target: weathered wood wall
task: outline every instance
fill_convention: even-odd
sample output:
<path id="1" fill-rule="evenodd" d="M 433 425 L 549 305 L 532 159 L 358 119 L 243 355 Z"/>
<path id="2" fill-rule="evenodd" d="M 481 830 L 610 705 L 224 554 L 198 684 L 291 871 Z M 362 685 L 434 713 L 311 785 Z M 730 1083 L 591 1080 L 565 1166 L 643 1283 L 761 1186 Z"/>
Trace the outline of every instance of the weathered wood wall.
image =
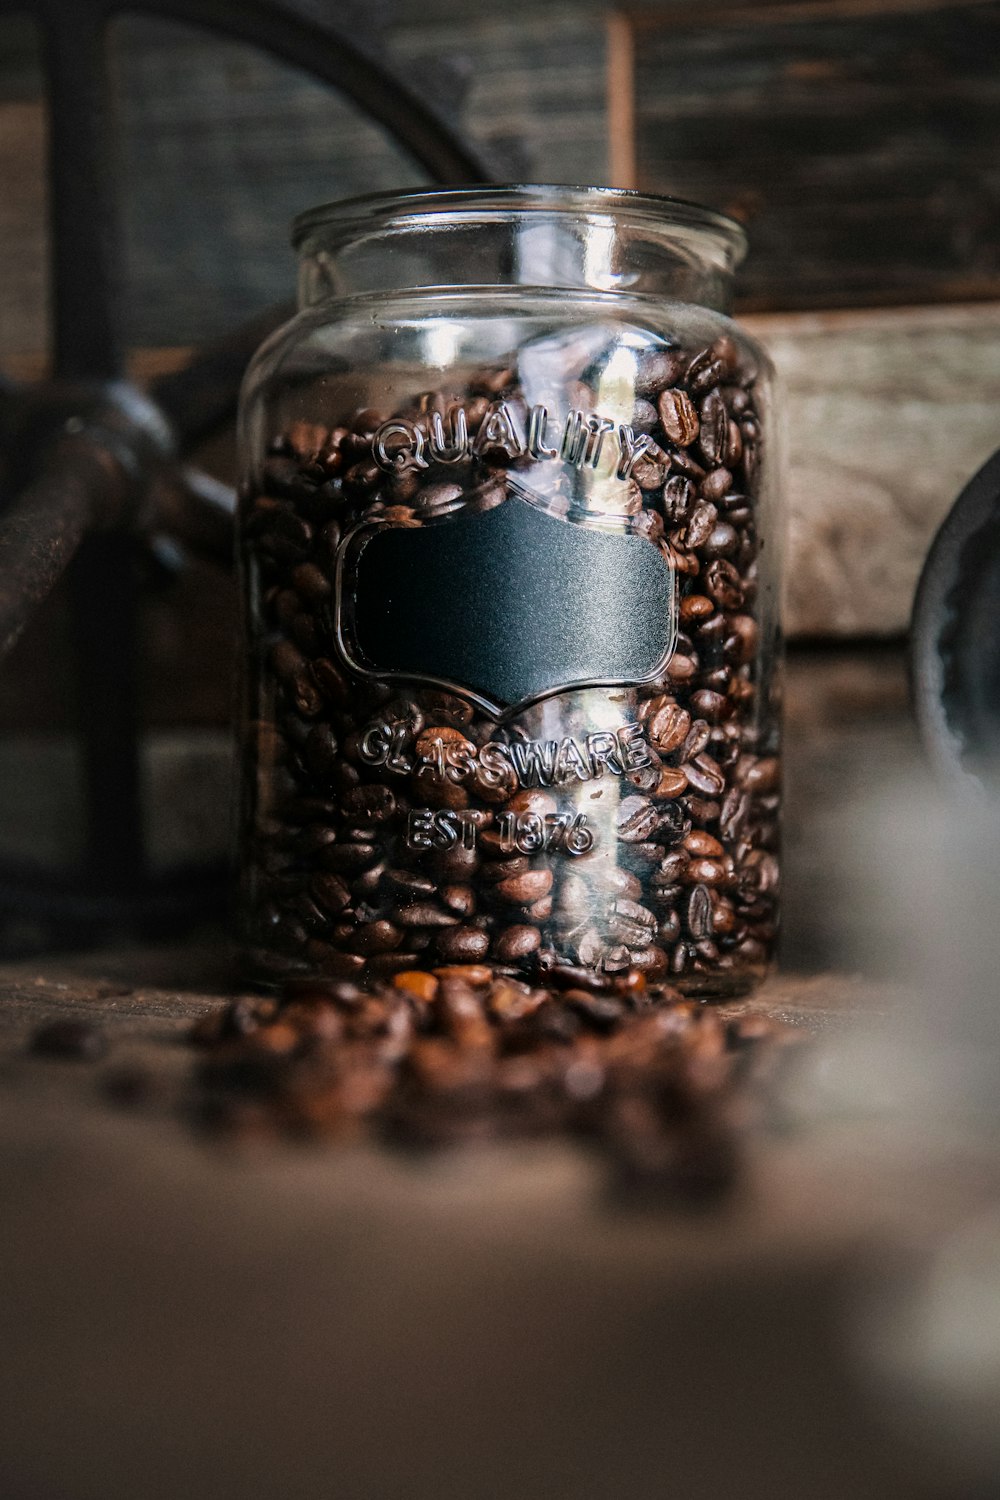
<path id="1" fill-rule="evenodd" d="M 697 3 L 633 7 L 615 38 L 632 53 L 619 75 L 634 94 L 632 142 L 616 140 L 615 164 L 635 185 L 708 202 L 748 221 L 754 251 L 740 277 L 744 309 L 857 307 L 1000 296 L 1000 4 L 918 0 L 813 0 L 764 0 L 748 5 L 726 0 L 701 0 Z"/>

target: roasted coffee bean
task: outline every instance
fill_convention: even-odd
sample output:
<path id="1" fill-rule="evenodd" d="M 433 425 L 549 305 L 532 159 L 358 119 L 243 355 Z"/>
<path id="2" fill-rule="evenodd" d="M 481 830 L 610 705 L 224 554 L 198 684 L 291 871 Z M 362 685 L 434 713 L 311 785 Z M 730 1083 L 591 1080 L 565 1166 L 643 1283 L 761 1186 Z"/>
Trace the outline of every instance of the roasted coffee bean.
<path id="1" fill-rule="evenodd" d="M 661 767 L 658 780 L 652 794 L 657 799 L 671 799 L 679 796 L 687 789 L 688 782 L 683 770 L 677 767 Z M 661 837 L 664 831 L 664 824 L 662 818 L 658 830 Z"/>
<path id="2" fill-rule="evenodd" d="M 488 933 L 468 926 L 458 926 L 444 929 L 438 933 L 435 939 L 435 947 L 439 957 L 448 963 L 461 964 L 471 964 L 485 957 L 489 949 L 490 941 Z"/>
<path id="3" fill-rule="evenodd" d="M 717 511 L 714 505 L 700 500 L 694 507 L 687 525 L 685 544 L 689 549 L 696 551 L 704 546 L 711 535 L 717 520 Z"/>
<path id="4" fill-rule="evenodd" d="M 716 356 L 711 347 L 695 355 L 691 360 L 686 373 L 686 382 L 690 390 L 696 394 L 701 394 L 719 383 L 727 373 L 727 362 Z"/>
<path id="5" fill-rule="evenodd" d="M 725 788 L 725 777 L 718 766 L 711 757 L 704 753 L 695 754 L 691 762 L 685 764 L 683 768 L 689 783 L 692 787 L 710 797 L 721 795 Z"/>
<path id="6" fill-rule="evenodd" d="M 716 609 L 715 603 L 709 598 L 700 594 L 692 594 L 682 600 L 680 608 L 680 619 L 686 625 L 696 625 L 714 614 Z"/>
<path id="7" fill-rule="evenodd" d="M 430 902 L 417 902 L 411 904 L 394 907 L 391 912 L 391 920 L 404 927 L 438 928 L 458 925 L 460 920 L 458 916 L 441 908 Z"/>
<path id="8" fill-rule="evenodd" d="M 441 887 L 438 894 L 443 905 L 450 911 L 461 917 L 467 917 L 474 914 L 476 907 L 476 897 L 472 887 L 465 884 L 449 884 Z"/>
<path id="9" fill-rule="evenodd" d="M 351 891 L 345 880 L 335 874 L 320 873 L 313 876 L 310 882 L 310 890 L 314 899 L 324 910 L 332 915 L 337 915 L 351 903 Z"/>
<path id="10" fill-rule="evenodd" d="M 675 473 L 667 481 L 663 490 L 663 511 L 669 525 L 682 525 L 688 518 L 697 498 L 697 489 L 691 479 Z"/>
<path id="11" fill-rule="evenodd" d="M 708 689 L 702 689 L 692 694 L 691 702 L 692 707 L 700 717 L 711 723 L 717 723 L 726 710 L 727 701 L 724 695 Z"/>
<path id="12" fill-rule="evenodd" d="M 712 929 L 712 915 L 713 911 L 711 895 L 707 885 L 699 884 L 692 889 L 687 906 L 687 926 L 692 938 L 697 941 L 707 938 Z"/>
<path id="13" fill-rule="evenodd" d="M 623 798 L 619 806 L 617 821 L 617 832 L 619 840 L 637 844 L 648 840 L 658 827 L 661 814 L 656 805 L 644 797 L 636 796 Z"/>
<path id="14" fill-rule="evenodd" d="M 699 443 L 702 452 L 709 466 L 720 465 L 724 459 L 728 436 L 728 414 L 725 402 L 718 389 L 712 389 L 700 404 L 699 413 L 700 424 Z"/>
<path id="15" fill-rule="evenodd" d="M 495 890 L 498 897 L 508 903 L 526 905 L 546 896 L 552 887 L 553 875 L 551 869 L 532 869 L 525 872 L 507 876 L 497 884 Z"/>
<path id="16" fill-rule="evenodd" d="M 730 562 L 720 559 L 712 562 L 707 570 L 705 580 L 707 591 L 720 607 L 729 610 L 739 609 L 744 601 L 744 594 L 739 574 Z"/>
<path id="17" fill-rule="evenodd" d="M 668 753 L 678 749 L 684 742 L 690 728 L 691 720 L 690 714 L 679 706 L 675 700 L 665 697 L 661 697 L 650 701 L 651 711 L 646 719 L 646 731 L 651 742 L 660 752 Z"/>
<path id="18" fill-rule="evenodd" d="M 693 720 L 679 753 L 681 761 L 685 763 L 693 759 L 704 751 L 708 745 L 712 733 L 708 724 L 704 719 Z"/>
<path id="19" fill-rule="evenodd" d="M 703 498 L 712 503 L 719 504 L 730 490 L 733 482 L 733 476 L 730 470 L 724 467 L 713 468 L 701 482 L 701 491 Z"/>
<path id="20" fill-rule="evenodd" d="M 656 407 L 649 401 L 638 397 L 633 405 L 630 424 L 634 432 L 650 434 L 658 423 L 658 413 Z"/>
<path id="21" fill-rule="evenodd" d="M 494 958 L 501 963 L 516 963 L 537 952 L 541 945 L 541 934 L 537 926 L 521 924 L 508 927 L 501 932 L 494 945 Z"/>
<path id="22" fill-rule="evenodd" d="M 658 447 L 654 446 L 643 453 L 633 468 L 633 476 L 642 490 L 654 490 L 664 484 L 669 466 L 669 456 Z"/>
<path id="23" fill-rule="evenodd" d="M 647 398 L 657 396 L 666 387 L 674 386 L 682 377 L 687 363 L 687 357 L 679 350 L 643 354 L 639 361 L 635 387 L 637 395 Z"/>
<path id="24" fill-rule="evenodd" d="M 664 431 L 669 439 L 683 448 L 690 446 L 699 435 L 699 416 L 687 393 L 679 389 L 669 389 L 662 392 L 658 401 L 658 410 Z"/>

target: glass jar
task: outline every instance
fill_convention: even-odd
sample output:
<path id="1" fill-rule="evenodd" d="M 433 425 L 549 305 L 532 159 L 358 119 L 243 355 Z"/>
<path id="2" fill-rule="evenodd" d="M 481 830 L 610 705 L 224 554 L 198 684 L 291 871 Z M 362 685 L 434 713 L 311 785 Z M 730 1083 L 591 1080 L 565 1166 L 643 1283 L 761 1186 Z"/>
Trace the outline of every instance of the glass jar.
<path id="1" fill-rule="evenodd" d="M 738 993 L 767 968 L 776 934 L 779 779 L 777 495 L 767 356 L 725 314 L 745 236 L 735 222 L 683 202 L 603 189 L 528 186 L 416 192 L 324 205 L 296 221 L 301 310 L 255 356 L 242 393 L 240 534 L 246 634 L 241 861 L 244 937 L 258 976 L 384 977 L 405 970 L 480 963 L 523 976 L 593 984 L 633 970 L 701 996 Z"/>

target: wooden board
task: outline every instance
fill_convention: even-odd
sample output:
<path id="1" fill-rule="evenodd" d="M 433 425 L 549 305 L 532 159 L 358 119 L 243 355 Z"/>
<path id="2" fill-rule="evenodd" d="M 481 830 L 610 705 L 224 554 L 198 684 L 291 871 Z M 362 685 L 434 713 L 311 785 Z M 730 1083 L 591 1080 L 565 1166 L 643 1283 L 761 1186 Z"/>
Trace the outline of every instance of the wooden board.
<path id="1" fill-rule="evenodd" d="M 740 1190 L 723 1204 L 694 1211 L 612 1194 L 600 1161 L 564 1140 L 408 1156 L 371 1146 L 201 1139 L 186 1107 L 193 1057 L 182 1036 L 193 1018 L 221 1002 L 212 953 L 171 951 L 95 955 L 86 961 L 0 968 L 0 1341 L 0 1491 L 11 1500 L 60 1495 L 61 1500 L 269 1500 L 327 1495 L 377 1500 L 599 1500 L 678 1493 L 688 1500 L 839 1500 L 930 1499 L 967 1492 L 936 1446 L 915 1448 L 905 1425 L 883 1420 L 880 1389 L 858 1346 L 858 1320 L 876 1289 L 882 1307 L 907 1294 L 905 1252 L 940 1239 L 997 1201 L 997 1155 L 949 1133 L 946 1149 L 928 1155 L 927 1129 L 902 1139 L 874 1118 L 816 1121 L 802 1103 L 756 1139 Z M 838 980 L 790 980 L 762 994 L 760 1005 L 855 1023 L 860 1010 L 885 1003 L 884 989 Z M 43 1018 L 94 1018 L 110 1040 L 109 1056 L 97 1066 L 27 1056 L 26 1039 Z M 113 1107 L 104 1091 L 111 1070 L 139 1066 L 156 1081 L 141 1107 Z M 893 1350 L 880 1321 L 879 1374 Z"/>
<path id="2" fill-rule="evenodd" d="M 799 0 L 769 0 L 749 5 L 716 0 L 712 3 L 628 7 L 631 38 L 612 30 L 612 53 L 630 58 L 634 102 L 618 107 L 614 160 L 622 173 L 635 172 L 631 185 L 710 203 L 747 221 L 752 252 L 739 279 L 744 309 L 826 308 L 998 296 L 1000 288 L 1000 188 L 994 167 L 1000 150 L 1000 4 L 918 0 L 859 4 L 852 0 L 803 5 Z"/>
<path id="3" fill-rule="evenodd" d="M 931 538 L 965 483 L 1000 444 L 1000 305 L 746 319 L 774 357 L 780 379 L 788 453 L 786 619 L 791 635 L 893 635 L 907 629 L 915 585 Z"/>

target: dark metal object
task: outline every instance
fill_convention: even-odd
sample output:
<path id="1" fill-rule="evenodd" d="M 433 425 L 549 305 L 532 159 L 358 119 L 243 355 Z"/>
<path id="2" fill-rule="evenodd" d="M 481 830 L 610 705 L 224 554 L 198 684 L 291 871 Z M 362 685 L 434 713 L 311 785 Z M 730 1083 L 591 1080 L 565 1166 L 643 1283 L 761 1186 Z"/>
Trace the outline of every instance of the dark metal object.
<path id="1" fill-rule="evenodd" d="M 212 560 L 228 566 L 232 543 L 232 497 L 217 482 L 184 466 L 177 455 L 231 418 L 245 364 L 263 336 L 287 317 L 290 307 L 277 308 L 196 356 L 185 370 L 153 383 L 153 404 L 123 380 L 125 349 L 119 318 L 121 257 L 107 70 L 107 27 L 119 11 L 142 12 L 190 23 L 255 44 L 346 93 L 440 182 L 490 180 L 491 170 L 429 97 L 391 67 L 355 13 L 331 18 L 326 6 L 302 0 L 0 0 L 0 15 L 32 13 L 40 28 L 48 84 L 54 382 L 31 391 L 0 383 L 0 435 L 14 497 L 0 516 L 0 659 L 13 645 L 37 606 L 69 565 L 78 665 L 80 735 L 86 776 L 88 835 L 84 869 L 61 882 L 34 870 L 0 868 L 0 916 L 49 925 L 47 941 L 78 941 L 123 929 L 153 932 L 221 905 L 222 871 L 199 876 L 183 870 L 155 881 L 147 871 L 142 829 L 136 670 L 138 591 L 136 559 L 144 537 L 163 530 Z"/>
<path id="2" fill-rule="evenodd" d="M 985 464 L 964 489 L 937 534 L 926 559 L 915 598 L 910 639 L 912 694 L 924 748 L 936 770 L 953 785 L 998 791 L 1000 766 L 1000 451 Z"/>

